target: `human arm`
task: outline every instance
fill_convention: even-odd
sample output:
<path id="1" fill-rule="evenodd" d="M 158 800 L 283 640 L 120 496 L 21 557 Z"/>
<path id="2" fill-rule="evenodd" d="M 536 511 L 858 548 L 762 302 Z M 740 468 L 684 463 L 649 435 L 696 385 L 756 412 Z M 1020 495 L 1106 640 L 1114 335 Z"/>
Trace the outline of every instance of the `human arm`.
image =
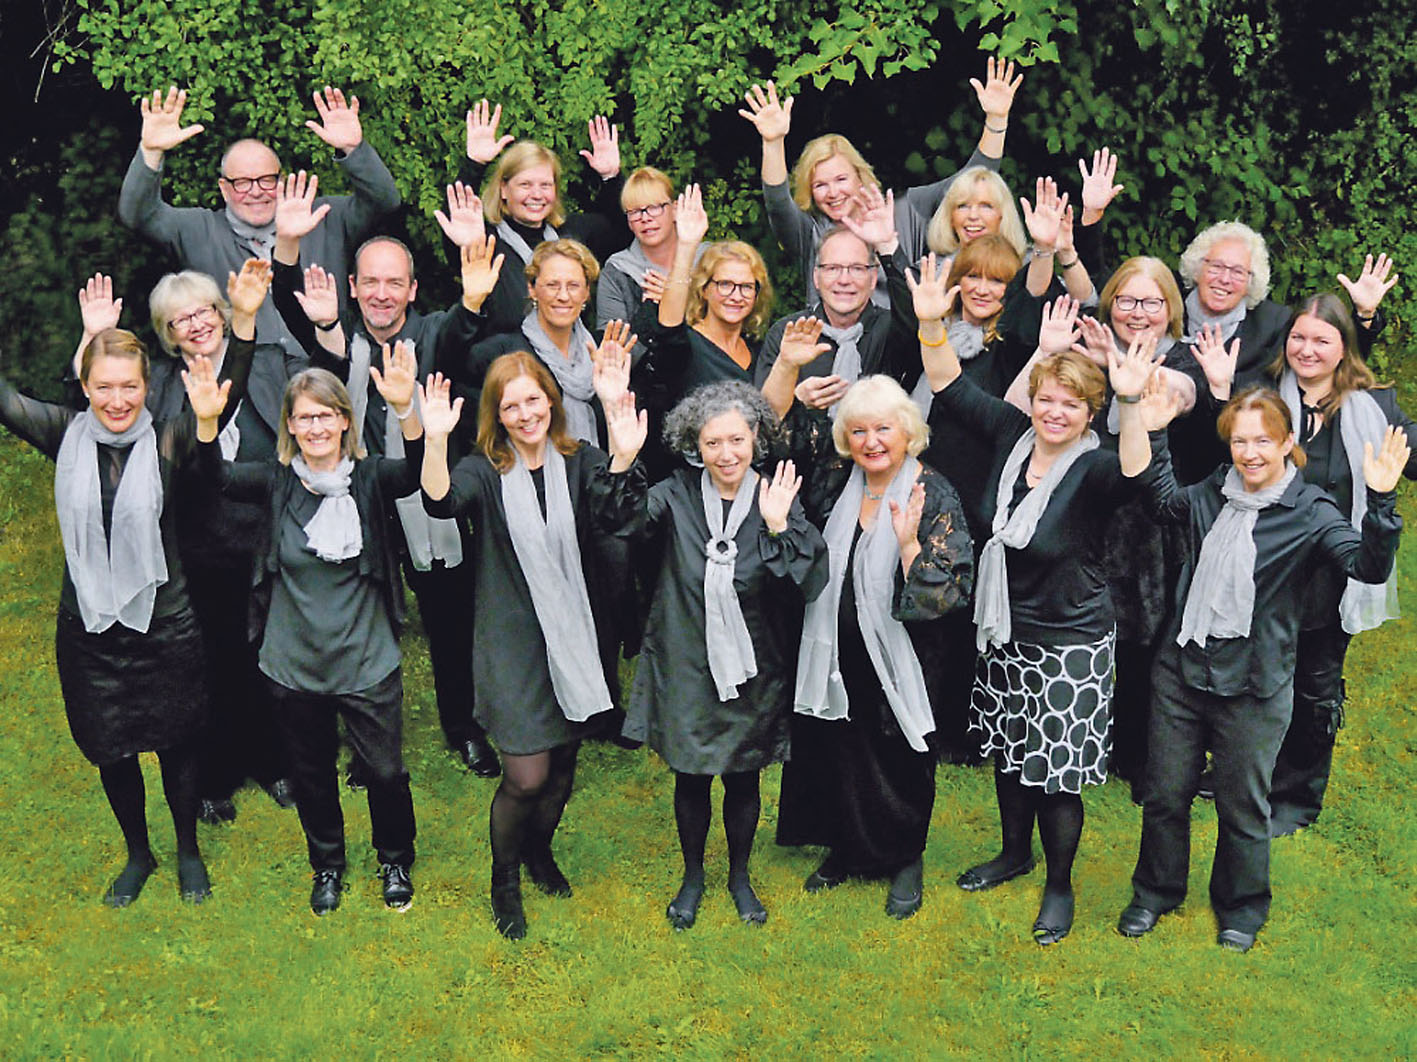
<path id="1" fill-rule="evenodd" d="M 973 589 L 974 573 L 974 552 L 963 510 L 955 490 L 944 477 L 922 465 L 920 477 L 912 492 L 912 505 L 919 499 L 919 516 L 905 515 L 914 525 L 914 556 L 898 573 L 892 609 L 892 617 L 903 622 L 930 620 L 967 606 Z M 896 515 L 893 509 L 892 515 L 894 528 Z M 902 562 L 906 552 L 902 547 Z"/>
<path id="2" fill-rule="evenodd" d="M 1156 412 L 1158 422 L 1153 430 L 1164 428 L 1176 414 L 1176 398 L 1170 390 L 1166 389 L 1158 371 L 1161 358 L 1155 353 L 1156 343 L 1154 336 L 1146 335 L 1134 339 L 1126 353 L 1109 352 L 1109 381 L 1118 401 L 1120 426 L 1118 454 L 1123 477 L 1135 478 L 1150 465 L 1151 455 L 1148 433 L 1152 426 L 1148 421 L 1148 413 Z M 1154 396 L 1152 404 L 1143 407 L 1143 393 L 1149 389 L 1162 389 L 1163 396 Z"/>
<path id="3" fill-rule="evenodd" d="M 165 97 L 160 90 L 154 90 L 150 98 L 145 96 L 140 102 L 140 112 L 142 121 L 140 137 L 140 152 L 144 163 L 151 171 L 159 170 L 166 152 L 204 131 L 204 126 L 199 123 L 183 126 L 181 120 L 188 93 L 174 85 L 169 87 Z"/>
<path id="4" fill-rule="evenodd" d="M 946 289 L 947 279 L 942 263 L 938 265 L 934 254 L 930 253 L 921 261 L 920 280 L 916 280 L 907 269 L 905 278 L 912 297 L 913 312 L 917 320 L 922 365 L 932 391 L 939 392 L 959 378 L 963 370 L 946 334 L 944 320 L 952 308 L 959 292 L 958 286 Z"/>
<path id="5" fill-rule="evenodd" d="M 83 352 L 91 340 L 101 332 L 117 327 L 120 319 L 123 299 L 113 298 L 112 277 L 101 273 L 93 275 L 77 293 L 83 327 L 80 340 L 74 355 L 72 366 L 75 379 L 80 375 Z"/>
<path id="6" fill-rule="evenodd" d="M 450 516 L 455 514 L 441 506 L 436 512 L 427 501 L 440 502 L 447 498 L 451 487 L 448 459 L 448 438 L 458 423 L 464 402 L 462 397 L 451 398 L 452 381 L 435 371 L 420 389 L 424 435 L 423 454 L 420 482 L 425 498 L 425 507 L 434 516 Z"/>
<path id="7" fill-rule="evenodd" d="M 801 369 L 831 349 L 830 345 L 820 342 L 823 324 L 816 317 L 805 317 L 785 323 L 777 355 L 761 387 L 762 393 L 779 418 L 785 416 L 793 401 Z"/>
<path id="8" fill-rule="evenodd" d="M 364 137 L 359 112 L 359 100 L 351 94 L 347 102 L 341 89 L 326 86 L 312 95 L 320 121 L 307 120 L 306 127 L 336 151 L 336 161 L 353 191 L 353 196 L 329 200 L 335 211 L 329 223 L 337 225 L 348 242 L 353 243 L 369 230 L 376 219 L 396 209 L 401 204 L 401 196 L 394 178 L 377 152 Z"/>
<path id="9" fill-rule="evenodd" d="M 1052 279 L 1055 253 L 1064 214 L 1067 208 L 1068 194 L 1059 195 L 1054 179 L 1041 177 L 1036 180 L 1036 194 L 1032 206 L 1026 198 L 1020 200 L 1025 223 L 1033 244 L 1033 252 L 1027 267 L 1026 288 L 1031 295 L 1040 296 L 1046 293 Z"/>
<path id="10" fill-rule="evenodd" d="M 764 186 L 784 186 L 789 176 L 785 153 L 785 138 L 790 130 L 793 96 L 779 99 L 775 84 L 769 80 L 765 88 L 754 84 L 745 95 L 746 109 L 740 109 L 738 113 L 754 125 L 762 141 L 762 159 L 761 176 Z"/>
<path id="11" fill-rule="evenodd" d="M 985 118 L 977 148 L 979 154 L 995 159 L 1003 157 L 1008 120 L 1017 90 L 1022 84 L 1023 76 L 1021 72 L 1016 75 L 1014 63 L 989 57 L 987 65 L 985 82 L 970 78 L 971 83 Z"/>
<path id="12" fill-rule="evenodd" d="M 1089 269 L 1076 245 L 1073 206 L 1068 206 L 1062 213 L 1056 247 L 1055 260 L 1068 294 L 1080 302 L 1095 299 L 1097 292 Z"/>
<path id="13" fill-rule="evenodd" d="M 670 274 L 667 280 L 665 293 L 659 304 L 658 321 L 662 327 L 670 328 L 683 324 L 688 302 L 690 278 L 695 265 L 695 255 L 698 245 L 708 231 L 708 218 L 703 206 L 701 190 L 697 184 L 691 184 L 678 196 L 675 220 L 677 242 Z"/>
<path id="14" fill-rule="evenodd" d="M 125 175 L 119 197 L 118 214 L 123 224 L 169 246 L 174 245 L 178 236 L 179 218 L 183 212 L 161 200 L 161 170 L 163 158 L 167 151 L 203 131 L 201 124 L 181 125 L 181 115 L 187 99 L 186 91 L 171 86 L 165 96 L 158 89 L 140 101 L 142 124 L 139 147 Z"/>

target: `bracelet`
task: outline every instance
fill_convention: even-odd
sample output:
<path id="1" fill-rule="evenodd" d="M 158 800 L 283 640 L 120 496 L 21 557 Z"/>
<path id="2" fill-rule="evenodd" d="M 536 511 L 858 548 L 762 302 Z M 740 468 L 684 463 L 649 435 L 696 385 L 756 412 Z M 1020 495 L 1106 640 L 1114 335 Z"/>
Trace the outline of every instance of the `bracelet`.
<path id="1" fill-rule="evenodd" d="M 416 402 L 410 402 L 408 409 L 400 415 L 396 409 L 394 411 L 397 419 L 401 422 L 408 420 L 413 414 L 416 408 Z"/>
<path id="2" fill-rule="evenodd" d="M 917 330 L 917 337 L 920 343 L 924 346 L 933 348 L 945 345 L 948 341 L 948 334 L 943 332 L 939 340 L 933 342 L 926 339 L 923 335 L 923 331 Z"/>
<path id="3" fill-rule="evenodd" d="M 1366 315 L 1360 312 L 1355 314 L 1356 319 L 1361 322 L 1372 322 L 1376 316 L 1376 309 L 1374 312 Z"/>
<path id="4" fill-rule="evenodd" d="M 1056 253 L 1056 248 L 1043 248 L 1035 246 L 1033 252 L 1035 256 L 1044 257 L 1053 257 Z"/>
<path id="5" fill-rule="evenodd" d="M 1060 260 L 1058 261 L 1058 265 L 1064 270 L 1072 268 L 1079 264 L 1080 258 L 1076 257 L 1070 262 L 1065 263 Z"/>
<path id="6" fill-rule="evenodd" d="M 1007 122 L 1001 127 L 996 128 L 988 123 L 987 117 L 986 116 L 985 129 L 989 132 L 997 134 L 1004 134 L 1007 128 Z"/>
<path id="7" fill-rule="evenodd" d="M 340 320 L 338 317 L 325 325 L 317 322 L 311 322 L 317 330 L 323 332 L 331 332 L 340 325 Z"/>
<path id="8" fill-rule="evenodd" d="M 681 279 L 669 279 L 664 282 L 668 285 L 689 285 L 691 281 L 690 278 L 683 278 Z"/>
<path id="9" fill-rule="evenodd" d="M 1136 404 L 1141 402 L 1141 394 L 1131 395 L 1124 395 L 1118 392 L 1115 396 L 1118 402 L 1124 404 Z"/>

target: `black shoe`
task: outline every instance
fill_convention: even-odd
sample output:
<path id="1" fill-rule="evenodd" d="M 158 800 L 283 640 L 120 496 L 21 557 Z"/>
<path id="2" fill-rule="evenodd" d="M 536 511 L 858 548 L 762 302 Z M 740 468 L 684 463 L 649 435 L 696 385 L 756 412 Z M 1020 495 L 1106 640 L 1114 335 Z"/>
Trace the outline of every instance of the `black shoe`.
<path id="1" fill-rule="evenodd" d="M 1037 918 L 1032 928 L 1033 937 L 1040 946 L 1048 946 L 1058 943 L 1069 934 L 1074 918 L 1075 903 L 1073 893 L 1051 893 L 1045 889 Z"/>
<path id="2" fill-rule="evenodd" d="M 485 738 L 471 738 L 461 744 L 457 751 L 467 768 L 478 777 L 488 778 L 500 776 L 501 772 L 501 765 L 496 753 Z"/>
<path id="3" fill-rule="evenodd" d="M 112 908 L 123 908 L 131 904 L 140 894 L 148 878 L 157 866 L 157 861 L 149 856 L 146 861 L 130 859 L 104 895 L 103 902 Z"/>
<path id="4" fill-rule="evenodd" d="M 496 929 L 509 940 L 519 940 L 525 937 L 527 929 L 520 884 L 520 866 L 502 867 L 494 865 L 492 873 L 491 903 Z"/>
<path id="5" fill-rule="evenodd" d="M 836 860 L 834 855 L 828 855 L 821 865 L 808 876 L 803 885 L 804 891 L 812 893 L 833 889 L 841 884 L 847 879 L 848 875 Z"/>
<path id="6" fill-rule="evenodd" d="M 730 884 L 729 891 L 742 922 L 752 925 L 761 925 L 767 923 L 768 913 L 745 876 L 743 880 L 735 884 Z"/>
<path id="7" fill-rule="evenodd" d="M 1226 949 L 1244 953 L 1248 951 L 1255 945 L 1257 934 L 1235 929 L 1220 929 L 1217 938 L 1217 944 Z"/>
<path id="8" fill-rule="evenodd" d="M 898 920 L 903 920 L 911 917 L 920 909 L 923 900 L 922 861 L 918 859 L 899 871 L 894 877 L 888 893 L 885 909 L 889 916 Z"/>
<path id="9" fill-rule="evenodd" d="M 1129 938 L 1138 938 L 1150 932 L 1156 925 L 1161 916 L 1160 912 L 1132 903 L 1120 915 L 1117 926 L 1118 933 Z"/>
<path id="10" fill-rule="evenodd" d="M 682 931 L 692 927 L 695 923 L 698 909 L 704 893 L 704 884 L 701 880 L 693 882 L 686 879 L 678 892 L 666 909 L 666 915 L 672 927 L 677 931 Z"/>
<path id="11" fill-rule="evenodd" d="M 267 784 L 262 784 L 262 788 L 281 809 L 293 809 L 296 804 L 291 781 L 287 778 L 279 778 Z"/>
<path id="12" fill-rule="evenodd" d="M 178 877 L 180 897 L 185 902 L 195 905 L 201 904 L 211 897 L 212 891 L 209 877 L 205 865 L 200 856 L 179 857 L 178 868 Z"/>
<path id="13" fill-rule="evenodd" d="M 338 870 L 323 870 L 314 872 L 310 903 L 312 912 L 318 916 L 333 911 L 339 907 L 344 886 L 342 879 L 342 872 Z"/>
<path id="14" fill-rule="evenodd" d="M 236 811 L 233 801 L 229 798 L 212 799 L 202 798 L 200 802 L 199 813 L 199 819 L 203 822 L 210 825 L 219 825 L 232 822 L 236 817 Z"/>
<path id="15" fill-rule="evenodd" d="M 1206 800 L 1214 800 L 1215 795 L 1214 790 L 1214 779 L 1213 770 L 1208 766 L 1204 771 L 1199 781 L 1196 795 L 1201 799 Z"/>
<path id="16" fill-rule="evenodd" d="M 526 856 L 524 862 L 531 880 L 542 893 L 549 896 L 567 898 L 573 896 L 572 887 L 555 861 L 554 856 L 548 847 L 545 851 Z"/>
<path id="17" fill-rule="evenodd" d="M 412 903 L 414 888 L 411 881 L 408 867 L 401 864 L 381 863 L 378 877 L 382 880 L 382 893 L 386 907 L 397 910 L 406 910 Z"/>
<path id="18" fill-rule="evenodd" d="M 1013 867 L 999 867 L 997 859 L 973 867 L 960 874 L 956 880 L 958 887 L 966 891 L 975 892 L 990 889 L 1028 873 L 1035 867 L 1036 862 L 1031 854 L 1024 862 Z"/>

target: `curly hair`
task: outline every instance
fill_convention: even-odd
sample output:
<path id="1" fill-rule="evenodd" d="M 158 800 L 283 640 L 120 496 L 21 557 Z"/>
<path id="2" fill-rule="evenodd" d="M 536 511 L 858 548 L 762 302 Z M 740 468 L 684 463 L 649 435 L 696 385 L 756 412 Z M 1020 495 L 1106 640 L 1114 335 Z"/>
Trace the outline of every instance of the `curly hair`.
<path id="1" fill-rule="evenodd" d="M 760 336 L 770 322 L 774 294 L 765 263 L 757 250 L 749 244 L 741 241 L 719 241 L 708 246 L 691 273 L 689 298 L 686 311 L 686 324 L 695 325 L 707 315 L 707 300 L 705 293 L 719 265 L 728 260 L 738 260 L 748 265 L 758 286 L 753 307 L 743 324 L 743 331 L 752 336 Z"/>
<path id="2" fill-rule="evenodd" d="M 1215 244 L 1223 240 L 1237 240 L 1245 244 L 1250 256 L 1250 274 L 1245 296 L 1246 307 L 1253 309 L 1268 295 L 1270 289 L 1271 271 L 1267 247 L 1263 238 L 1254 230 L 1241 222 L 1232 220 L 1215 223 L 1198 234 L 1183 252 L 1179 261 L 1179 272 L 1188 285 L 1194 286 L 1204 267 L 1204 260 L 1210 253 Z"/>
<path id="3" fill-rule="evenodd" d="M 754 463 L 759 463 L 768 457 L 780 436 L 781 428 L 779 419 L 760 391 L 741 381 L 717 381 L 699 387 L 689 393 L 665 417 L 662 434 L 666 446 L 693 466 L 702 467 L 703 463 L 699 449 L 699 438 L 704 425 L 717 416 L 734 411 L 740 413 L 754 434 Z"/>

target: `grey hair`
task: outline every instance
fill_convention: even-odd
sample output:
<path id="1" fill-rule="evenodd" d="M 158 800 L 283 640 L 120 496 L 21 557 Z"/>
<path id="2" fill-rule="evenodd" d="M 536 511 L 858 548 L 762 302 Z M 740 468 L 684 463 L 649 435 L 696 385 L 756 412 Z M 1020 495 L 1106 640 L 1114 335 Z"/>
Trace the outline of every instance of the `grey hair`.
<path id="1" fill-rule="evenodd" d="M 738 381 L 718 381 L 698 387 L 681 400 L 665 418 L 662 435 L 666 446 L 696 468 L 704 465 L 699 450 L 699 436 L 705 424 L 717 416 L 732 411 L 739 412 L 755 435 L 754 448 L 754 464 L 767 458 L 780 433 L 780 422 L 772 408 L 760 392 L 748 384 Z"/>
<path id="2" fill-rule="evenodd" d="M 193 303 L 210 304 L 220 313 L 224 324 L 224 332 L 229 333 L 232 316 L 232 308 L 216 281 L 208 274 L 193 270 L 165 274 L 153 288 L 149 297 L 149 307 L 153 328 L 160 345 L 167 354 L 174 356 L 178 355 L 178 348 L 171 335 L 168 325 L 176 311 Z"/>
<path id="3" fill-rule="evenodd" d="M 1263 238 L 1252 228 L 1236 220 L 1218 222 L 1201 231 L 1181 254 L 1178 269 L 1188 286 L 1193 287 L 1204 268 L 1204 260 L 1210 253 L 1214 245 L 1223 240 L 1238 240 L 1244 243 L 1250 255 L 1250 275 L 1245 296 L 1246 308 L 1254 309 L 1270 292 L 1271 270 L 1267 247 Z"/>
<path id="4" fill-rule="evenodd" d="M 848 390 L 838 404 L 832 434 L 837 453 L 842 457 L 850 457 L 848 436 L 854 423 L 877 418 L 893 421 L 906 435 L 909 456 L 918 456 L 928 444 L 929 428 L 918 407 L 897 381 L 885 375 L 862 376 Z"/>

